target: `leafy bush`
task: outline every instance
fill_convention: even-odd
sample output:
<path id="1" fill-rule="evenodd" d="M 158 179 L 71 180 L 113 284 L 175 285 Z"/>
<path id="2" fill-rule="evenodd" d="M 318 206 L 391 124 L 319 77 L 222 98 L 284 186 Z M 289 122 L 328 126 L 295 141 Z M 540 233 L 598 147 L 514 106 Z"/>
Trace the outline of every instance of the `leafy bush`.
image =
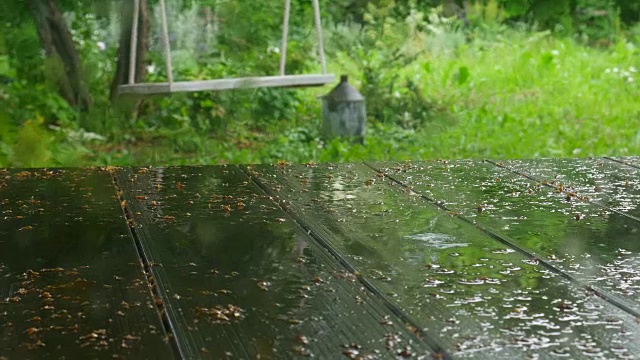
<path id="1" fill-rule="evenodd" d="M 440 16 L 439 8 L 432 10 L 428 17 L 414 7 L 405 19 L 399 21 L 387 16 L 387 12 L 370 7 L 370 11 L 364 15 L 365 26 L 351 31 L 339 31 L 334 34 L 333 40 L 342 45 L 338 55 L 342 63 L 354 62 L 360 78 L 361 91 L 367 100 L 367 111 L 371 120 L 396 124 L 406 128 L 416 128 L 428 121 L 433 108 L 429 100 L 424 97 L 424 82 L 420 75 L 420 67 L 428 69 L 429 63 L 418 64 L 418 59 L 433 56 L 455 56 L 457 49 L 465 44 L 464 35 L 459 31 L 457 21 Z M 359 36 L 353 37 L 356 32 Z"/>
<path id="2" fill-rule="evenodd" d="M 25 120 L 41 117 L 48 123 L 66 124 L 67 125 L 76 120 L 76 111 L 50 87 L 41 83 L 34 83 L 23 80 L 18 80 L 12 82 L 6 86 L 3 92 L 4 96 L 3 102 L 8 110 L 8 116 L 11 123 L 17 126 L 22 124 Z"/>

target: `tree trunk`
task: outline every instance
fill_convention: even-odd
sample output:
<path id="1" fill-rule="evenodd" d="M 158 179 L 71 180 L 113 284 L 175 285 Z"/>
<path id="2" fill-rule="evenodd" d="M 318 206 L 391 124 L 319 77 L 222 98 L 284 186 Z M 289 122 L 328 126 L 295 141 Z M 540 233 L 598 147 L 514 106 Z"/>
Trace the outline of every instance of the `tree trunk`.
<path id="1" fill-rule="evenodd" d="M 36 29 L 47 57 L 59 62 L 63 67 L 63 72 L 57 75 L 56 80 L 59 91 L 62 97 L 71 105 L 84 111 L 88 110 L 92 102 L 87 85 L 83 77 L 82 66 L 80 57 L 74 45 L 71 34 L 63 17 L 59 10 L 55 0 L 29 0 L 29 5 L 36 25 Z"/>
<path id="2" fill-rule="evenodd" d="M 117 65 L 115 74 L 111 84 L 111 101 L 116 100 L 118 86 L 124 84 L 128 84 L 131 55 L 131 35 L 133 26 L 133 1 L 124 1 L 122 9 L 122 18 L 121 31 L 117 61 Z M 138 29 L 135 70 L 135 83 L 143 82 L 146 74 L 146 62 L 145 60 L 148 49 L 148 45 L 149 21 L 147 0 L 140 0 L 140 12 L 138 20 Z"/>

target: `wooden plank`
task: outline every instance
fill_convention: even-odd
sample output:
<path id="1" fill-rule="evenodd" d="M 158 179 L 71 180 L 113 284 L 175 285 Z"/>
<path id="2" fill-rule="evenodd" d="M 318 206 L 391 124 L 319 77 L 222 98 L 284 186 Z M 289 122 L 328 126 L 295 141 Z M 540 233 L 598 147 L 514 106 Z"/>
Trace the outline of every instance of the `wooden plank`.
<path id="1" fill-rule="evenodd" d="M 167 94 L 183 92 L 212 91 L 217 91 L 256 88 L 275 87 L 302 87 L 321 86 L 335 82 L 335 75 L 329 74 L 317 74 L 313 75 L 296 75 L 253 77 L 226 79 L 172 82 L 174 83 L 145 83 L 119 86 L 119 94 L 124 95 L 150 95 Z"/>
<path id="2" fill-rule="evenodd" d="M 169 83 L 140 83 L 142 84 L 120 85 L 118 88 L 118 95 L 156 95 L 171 94 L 171 87 Z"/>
<path id="3" fill-rule="evenodd" d="M 109 173 L 95 170 L 1 170 L 0 175 L 0 199 L 2 214 L 0 221 L 0 359 L 20 359 L 37 358 L 48 359 L 81 358 L 111 359 L 116 358 L 148 358 L 173 359 L 172 350 L 165 340 L 164 328 L 157 313 L 153 308 L 153 301 L 134 244 L 127 226 Z"/>
<path id="4" fill-rule="evenodd" d="M 541 259 L 551 259 L 555 267 L 584 283 L 612 296 L 637 312 L 640 307 L 640 297 L 636 290 L 635 278 L 621 275 L 638 264 L 637 256 L 640 252 L 640 247 L 636 241 L 640 226 L 633 220 L 586 201 L 582 192 L 576 191 L 566 183 L 566 193 L 552 186 L 544 186 L 543 183 L 559 184 L 558 175 L 552 175 L 539 181 L 532 180 L 488 163 L 481 164 L 473 161 L 454 161 L 456 162 L 395 163 L 377 164 L 387 173 L 410 186 L 416 191 L 444 204 L 449 210 L 482 226 L 489 228 L 496 234 L 509 239 Z M 535 160 L 520 163 L 530 172 L 547 171 L 550 163 L 545 160 Z M 565 172 L 575 174 L 578 166 Z M 619 272 L 610 271 L 622 267 Z"/>
<path id="5" fill-rule="evenodd" d="M 640 168 L 640 157 L 636 156 L 629 156 L 625 157 L 606 157 L 607 159 L 625 164 L 636 168 Z"/>
<path id="6" fill-rule="evenodd" d="M 535 161 L 536 167 L 530 169 L 525 161 L 502 161 L 500 165 L 554 187 L 559 193 L 565 196 L 569 195 L 571 202 L 574 193 L 587 198 L 589 202 L 609 208 L 615 212 L 640 220 L 640 169 L 632 166 L 627 166 L 615 161 L 601 158 L 591 158 L 587 159 L 541 159 Z"/>
<path id="7" fill-rule="evenodd" d="M 426 335 L 435 333 L 453 340 L 453 355 L 495 356 L 505 358 L 565 356 L 578 359 L 593 351 L 609 357 L 622 353 L 630 355 L 638 352 L 639 329 L 634 316 L 585 291 L 568 279 L 541 266 L 539 262 L 513 250 L 444 210 L 440 209 L 414 192 L 446 186 L 449 190 L 446 195 L 483 193 L 478 185 L 488 179 L 476 177 L 475 167 L 483 165 L 476 162 L 461 162 L 459 173 L 452 175 L 449 168 L 441 164 L 422 168 L 400 165 L 394 175 L 410 181 L 415 190 L 410 192 L 367 168 L 359 165 L 277 166 L 256 166 L 249 170 L 255 172 L 255 179 L 274 192 L 295 214 L 345 255 L 362 273 L 427 330 Z M 456 179 L 464 170 L 471 175 Z M 606 324 L 616 324 L 610 329 L 605 328 Z M 589 339 L 589 346 L 579 339 Z M 490 193 L 497 198 L 505 195 Z M 449 197 L 440 198 L 448 203 Z"/>
<path id="8" fill-rule="evenodd" d="M 432 355 L 432 350 L 422 341 L 375 295 L 360 284 L 357 275 L 340 265 L 336 259 L 310 237 L 245 175 L 237 167 L 184 167 L 178 168 L 126 169 L 117 175 L 137 238 L 150 266 L 160 298 L 159 303 L 166 314 L 182 356 L 186 358 L 264 358 L 269 359 L 311 356 L 330 359 L 346 356 L 394 357 L 398 354 Z"/>

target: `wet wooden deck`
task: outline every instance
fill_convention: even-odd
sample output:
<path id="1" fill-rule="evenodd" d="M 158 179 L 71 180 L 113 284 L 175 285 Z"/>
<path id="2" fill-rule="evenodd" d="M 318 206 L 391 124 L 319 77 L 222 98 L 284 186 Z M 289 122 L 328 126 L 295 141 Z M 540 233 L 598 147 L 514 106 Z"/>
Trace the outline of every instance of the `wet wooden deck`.
<path id="1" fill-rule="evenodd" d="M 0 176 L 0 359 L 46 358 L 277 359 L 313 357 L 322 359 L 469 358 L 637 358 L 640 354 L 640 158 L 602 158 L 517 161 L 449 161 L 354 164 L 331 164 L 39 170 L 3 170 Z"/>

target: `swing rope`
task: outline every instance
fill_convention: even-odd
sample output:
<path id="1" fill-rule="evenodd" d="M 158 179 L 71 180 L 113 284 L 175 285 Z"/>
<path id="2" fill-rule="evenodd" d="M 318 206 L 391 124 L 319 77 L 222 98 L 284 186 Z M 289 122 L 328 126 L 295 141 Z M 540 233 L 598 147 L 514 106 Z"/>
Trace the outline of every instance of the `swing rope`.
<path id="1" fill-rule="evenodd" d="M 318 44 L 318 49 L 321 66 L 322 74 L 326 74 L 326 66 L 324 50 L 323 44 L 322 27 L 320 13 L 319 0 L 313 0 L 314 13 Z"/>
<path id="2" fill-rule="evenodd" d="M 130 53 L 129 74 L 128 83 L 131 85 L 135 83 L 135 66 L 137 59 L 137 50 L 138 28 L 140 8 L 140 0 L 134 0 L 134 8 L 133 15 L 131 36 L 130 43 Z"/>
<path id="3" fill-rule="evenodd" d="M 281 46 L 280 69 L 280 75 L 283 76 L 285 75 L 286 58 L 288 38 L 288 31 L 290 12 L 290 6 L 291 0 L 285 0 L 285 6 L 283 24 L 282 42 Z"/>
<path id="4" fill-rule="evenodd" d="M 170 85 L 173 81 L 172 68 L 172 61 L 170 47 L 168 31 L 167 18 L 166 11 L 165 0 L 160 0 L 161 15 L 162 29 L 162 37 L 165 59 L 166 68 L 167 76 L 167 80 Z"/>

